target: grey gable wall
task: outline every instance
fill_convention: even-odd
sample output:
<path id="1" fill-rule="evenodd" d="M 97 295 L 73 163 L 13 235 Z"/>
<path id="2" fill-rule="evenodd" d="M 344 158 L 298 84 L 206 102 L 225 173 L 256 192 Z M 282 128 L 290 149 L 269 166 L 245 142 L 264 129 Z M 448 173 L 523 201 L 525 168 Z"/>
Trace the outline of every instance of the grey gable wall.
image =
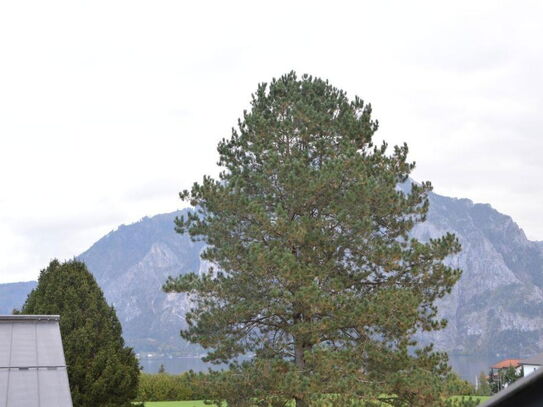
<path id="1" fill-rule="evenodd" d="M 61 339 L 58 316 L 11 315 L 7 316 L 0 316 L 0 407 L 72 407 L 67 371 Z"/>

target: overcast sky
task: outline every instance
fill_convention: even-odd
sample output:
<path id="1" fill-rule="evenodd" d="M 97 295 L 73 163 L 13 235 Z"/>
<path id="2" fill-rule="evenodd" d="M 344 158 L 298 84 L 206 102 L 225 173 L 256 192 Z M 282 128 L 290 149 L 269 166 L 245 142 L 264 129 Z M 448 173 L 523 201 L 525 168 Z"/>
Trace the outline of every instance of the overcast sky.
<path id="1" fill-rule="evenodd" d="M 431 180 L 437 193 L 487 203 L 514 218 L 530 239 L 543 240 L 543 180 L 543 5 L 537 1 L 378 1 L 366 2 L 200 1 L 26 1 L 8 0 L 0 2 L 0 283 L 35 279 L 51 258 L 67 259 L 79 254 L 116 226 L 182 207 L 176 193 L 207 174 L 217 175 L 216 142 L 228 135 L 259 83 L 293 70 L 329 79 L 331 83 L 372 103 L 380 128 L 377 136 L 393 143 L 408 142 L 411 159 L 417 161 L 415 180 Z"/>

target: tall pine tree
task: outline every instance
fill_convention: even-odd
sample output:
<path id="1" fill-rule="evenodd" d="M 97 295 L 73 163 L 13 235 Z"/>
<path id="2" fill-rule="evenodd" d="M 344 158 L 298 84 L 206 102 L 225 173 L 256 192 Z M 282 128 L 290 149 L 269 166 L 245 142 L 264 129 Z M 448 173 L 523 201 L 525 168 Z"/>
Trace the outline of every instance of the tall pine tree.
<path id="1" fill-rule="evenodd" d="M 63 263 L 53 260 L 46 269 L 41 271 L 37 287 L 31 292 L 22 308 L 21 313 L 28 314 L 60 315 L 60 328 L 67 366 L 71 392 L 74 407 L 104 407 L 129 406 L 136 395 L 139 376 L 139 364 L 131 348 L 125 347 L 120 323 L 113 308 L 107 304 L 102 291 L 83 262 L 74 260 Z"/>
<path id="2" fill-rule="evenodd" d="M 407 161 L 408 146 L 397 146 L 388 154 L 386 143 L 376 146 L 371 140 L 378 126 L 371 116 L 371 107 L 356 96 L 353 100 L 324 80 L 292 72 L 268 84 L 261 84 L 252 98 L 251 110 L 244 113 L 230 139 L 223 139 L 218 146 L 222 171 L 217 180 L 208 176 L 179 195 L 197 209 L 194 213 L 176 221 L 178 231 L 209 244 L 201 257 L 216 266 L 205 275 L 190 274 L 168 280 L 164 290 L 193 294 L 194 307 L 187 315 L 188 327 L 181 336 L 210 350 L 206 360 L 225 363 L 247 353 L 256 355 L 245 363 L 234 363 L 224 397 L 242 405 L 281 405 L 294 398 L 297 407 L 330 403 L 342 407 L 356 400 L 386 401 L 393 405 L 428 406 L 442 402 L 444 377 L 447 372 L 446 355 L 433 352 L 431 348 L 415 349 L 414 332 L 441 329 L 446 322 L 437 319 L 434 301 L 449 292 L 462 272 L 444 265 L 443 260 L 461 249 L 456 237 L 450 233 L 424 243 L 408 236 L 411 228 L 427 216 L 429 181 L 402 189 L 415 165 Z"/>

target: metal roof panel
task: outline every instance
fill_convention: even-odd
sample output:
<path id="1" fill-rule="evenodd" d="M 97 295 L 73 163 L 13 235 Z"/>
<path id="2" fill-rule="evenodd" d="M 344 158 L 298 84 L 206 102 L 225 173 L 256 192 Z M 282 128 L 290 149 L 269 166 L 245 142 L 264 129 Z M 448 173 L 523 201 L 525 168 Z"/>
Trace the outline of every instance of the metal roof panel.
<path id="1" fill-rule="evenodd" d="M 72 407 L 71 397 L 60 332 L 58 316 L 45 316 L 16 315 L 12 316 L 0 316 L 0 407 Z"/>
<path id="2" fill-rule="evenodd" d="M 11 347 L 12 328 L 12 324 L 6 324 L 0 323 L 0 367 L 8 367 L 10 363 Z"/>
<path id="3" fill-rule="evenodd" d="M 39 386 L 40 406 L 47 406 L 70 407 L 72 406 L 66 368 L 58 368 L 54 370 L 50 370 L 41 368 L 43 369 L 39 369 Z"/>
<path id="4" fill-rule="evenodd" d="M 9 373 L 7 368 L 0 368 L 0 405 L 1 407 L 5 407 L 7 402 L 8 386 L 8 381 Z"/>
<path id="5" fill-rule="evenodd" d="M 65 361 L 62 344 L 58 322 L 48 322 L 46 323 L 42 323 L 36 324 L 37 334 L 37 361 L 36 366 L 65 366 Z"/>
<path id="6" fill-rule="evenodd" d="M 16 322 L 14 321 L 12 325 L 12 330 L 11 353 L 9 367 L 18 367 L 37 366 L 37 348 L 36 323 L 32 322 Z"/>
<path id="7" fill-rule="evenodd" d="M 37 371 L 28 370 L 10 369 L 8 381 L 7 407 L 28 407 L 39 406 L 39 391 L 37 377 Z"/>

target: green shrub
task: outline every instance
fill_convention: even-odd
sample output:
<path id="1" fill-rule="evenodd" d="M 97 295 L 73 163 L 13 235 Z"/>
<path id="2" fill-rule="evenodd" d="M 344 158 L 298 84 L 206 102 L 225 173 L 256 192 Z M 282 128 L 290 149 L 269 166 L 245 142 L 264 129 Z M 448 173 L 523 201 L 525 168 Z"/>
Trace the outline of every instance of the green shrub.
<path id="1" fill-rule="evenodd" d="M 446 378 L 446 390 L 449 395 L 462 395 L 466 396 L 471 395 L 475 395 L 476 391 L 473 385 L 467 381 L 461 378 L 454 372 L 450 372 Z"/>
<path id="2" fill-rule="evenodd" d="M 199 400 L 212 398 L 211 393 L 211 389 L 208 385 L 208 380 L 209 374 L 205 373 L 195 373 L 191 371 L 178 375 L 174 375 L 166 373 L 153 374 L 141 373 L 138 390 L 137 401 L 168 401 Z"/>

